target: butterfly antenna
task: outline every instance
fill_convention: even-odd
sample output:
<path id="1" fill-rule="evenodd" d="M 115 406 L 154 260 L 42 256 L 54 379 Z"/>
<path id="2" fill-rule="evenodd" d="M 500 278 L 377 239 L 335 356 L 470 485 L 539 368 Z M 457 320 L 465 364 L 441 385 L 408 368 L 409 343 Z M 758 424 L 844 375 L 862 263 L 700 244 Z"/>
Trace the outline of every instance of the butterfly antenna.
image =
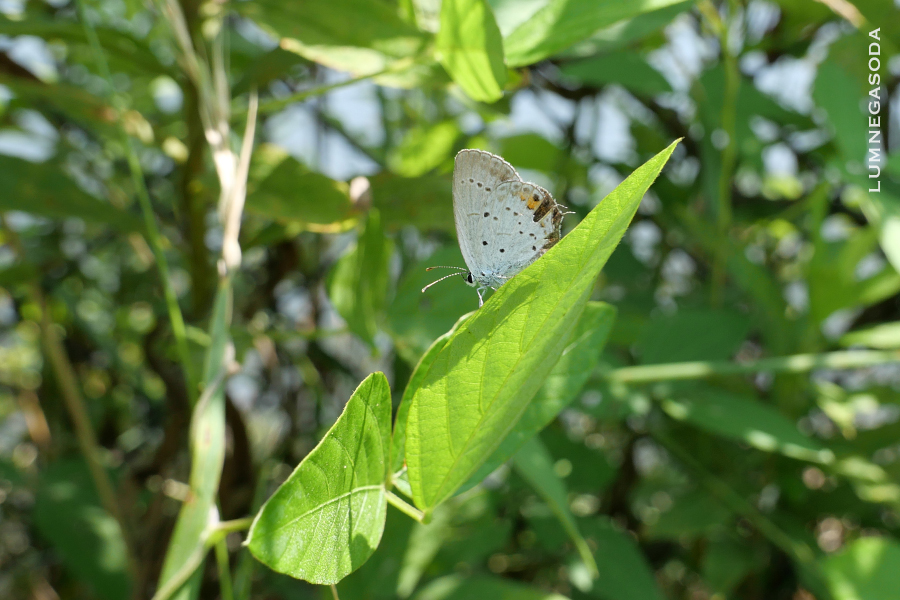
<path id="1" fill-rule="evenodd" d="M 425 286 L 422 290 L 423 293 L 429 288 L 436 284 L 437 283 L 454 276 L 461 276 L 464 274 L 462 273 L 454 273 L 447 275 Z"/>
<path id="2" fill-rule="evenodd" d="M 456 266 L 451 266 L 440 265 L 436 266 L 432 266 L 425 269 L 426 271 L 430 271 L 434 269 L 441 268 L 445 268 L 454 269 L 462 271 L 466 271 L 466 269 Z"/>

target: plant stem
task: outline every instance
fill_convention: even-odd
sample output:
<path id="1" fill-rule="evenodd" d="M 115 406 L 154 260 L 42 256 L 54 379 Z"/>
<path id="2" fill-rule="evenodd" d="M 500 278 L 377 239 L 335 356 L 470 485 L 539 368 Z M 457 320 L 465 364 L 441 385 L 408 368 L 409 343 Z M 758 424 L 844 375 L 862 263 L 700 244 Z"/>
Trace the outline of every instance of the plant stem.
<path id="1" fill-rule="evenodd" d="M 132 181 L 143 216 L 148 242 L 153 252 L 161 280 L 168 313 L 176 343 L 178 354 L 184 370 L 188 389 L 188 395 L 192 402 L 196 400 L 198 392 L 197 380 L 189 354 L 184 320 L 175 291 L 171 284 L 168 265 L 163 248 L 163 239 L 155 217 L 140 163 L 130 138 L 122 125 L 121 116 L 125 106 L 124 100 L 116 93 L 108 63 L 98 37 L 86 14 L 83 0 L 76 0 L 76 9 L 95 59 L 97 66 L 108 85 L 114 108 L 118 115 L 117 121 L 120 140 L 125 150 Z"/>
<path id="2" fill-rule="evenodd" d="M 221 600 L 234 600 L 233 588 L 231 578 L 228 553 L 227 543 L 224 537 L 215 543 L 215 551 L 220 589 Z"/>
<path id="3" fill-rule="evenodd" d="M 421 523 L 424 522 L 425 517 L 424 513 L 406 502 L 392 492 L 388 490 L 386 494 L 387 501 L 396 508 L 408 516 Z"/>
<path id="4" fill-rule="evenodd" d="M 839 369 L 862 368 L 882 364 L 900 362 L 900 351 L 886 351 L 860 350 L 858 351 L 840 351 L 817 354 L 801 354 L 761 359 L 744 363 L 736 363 L 728 361 L 700 361 L 624 367 L 607 371 L 602 377 L 609 381 L 628 383 L 645 383 L 670 380 L 697 379 L 722 375 L 750 374 L 760 372 L 783 373 L 800 373 L 818 369 Z"/>

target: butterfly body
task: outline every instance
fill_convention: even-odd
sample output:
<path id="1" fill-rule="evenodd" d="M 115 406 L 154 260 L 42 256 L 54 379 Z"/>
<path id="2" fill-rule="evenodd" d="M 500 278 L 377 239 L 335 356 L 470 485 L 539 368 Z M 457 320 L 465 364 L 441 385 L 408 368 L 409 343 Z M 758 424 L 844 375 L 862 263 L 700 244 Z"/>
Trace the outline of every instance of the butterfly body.
<path id="1" fill-rule="evenodd" d="M 549 192 L 536 184 L 524 182 L 512 166 L 500 157 L 484 151 L 468 149 L 459 152 L 455 161 L 452 184 L 455 222 L 460 248 L 469 271 L 462 274 L 467 284 L 477 288 L 481 301 L 481 293 L 487 289 L 496 289 L 537 259 L 559 240 L 561 223 L 564 214 Z"/>

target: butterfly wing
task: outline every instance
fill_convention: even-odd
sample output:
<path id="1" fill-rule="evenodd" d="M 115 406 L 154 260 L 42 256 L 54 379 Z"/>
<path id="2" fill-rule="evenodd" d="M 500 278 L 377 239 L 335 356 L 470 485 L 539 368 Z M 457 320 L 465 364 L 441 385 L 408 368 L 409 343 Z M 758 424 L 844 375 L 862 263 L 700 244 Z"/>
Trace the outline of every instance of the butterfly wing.
<path id="1" fill-rule="evenodd" d="M 493 219 L 483 217 L 485 212 L 490 212 L 489 204 L 492 196 L 503 182 L 522 182 L 511 165 L 498 156 L 479 150 L 467 149 L 459 152 L 456 156 L 452 184 L 455 222 L 460 248 L 467 266 L 475 274 L 485 269 L 489 253 L 487 248 L 483 243 L 491 234 Z"/>
<path id="2" fill-rule="evenodd" d="M 532 263 L 559 240 L 561 223 L 564 214 L 549 192 L 536 184 L 520 181 L 508 181 L 495 186 L 488 203 L 497 215 L 481 216 L 489 228 L 482 239 L 475 240 L 486 250 L 486 270 L 504 278 L 510 278 Z"/>

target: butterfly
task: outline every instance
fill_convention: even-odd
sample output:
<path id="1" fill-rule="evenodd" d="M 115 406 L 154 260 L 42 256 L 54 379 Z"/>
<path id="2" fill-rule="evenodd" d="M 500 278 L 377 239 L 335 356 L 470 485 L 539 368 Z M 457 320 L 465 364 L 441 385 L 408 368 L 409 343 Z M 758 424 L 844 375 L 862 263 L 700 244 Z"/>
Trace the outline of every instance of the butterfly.
<path id="1" fill-rule="evenodd" d="M 461 252 L 468 269 L 451 266 L 437 266 L 426 269 L 445 268 L 457 269 L 461 272 L 442 277 L 423 288 L 423 292 L 436 283 L 457 275 L 464 277 L 466 284 L 475 288 L 479 298 L 479 306 L 483 305 L 483 293 L 489 288 L 495 290 L 536 260 L 559 240 L 562 220 L 565 213 L 547 190 L 533 183 L 523 181 L 513 167 L 501 157 L 481 150 L 466 149 L 459 152 L 455 159 L 452 184 L 455 223 Z"/>

